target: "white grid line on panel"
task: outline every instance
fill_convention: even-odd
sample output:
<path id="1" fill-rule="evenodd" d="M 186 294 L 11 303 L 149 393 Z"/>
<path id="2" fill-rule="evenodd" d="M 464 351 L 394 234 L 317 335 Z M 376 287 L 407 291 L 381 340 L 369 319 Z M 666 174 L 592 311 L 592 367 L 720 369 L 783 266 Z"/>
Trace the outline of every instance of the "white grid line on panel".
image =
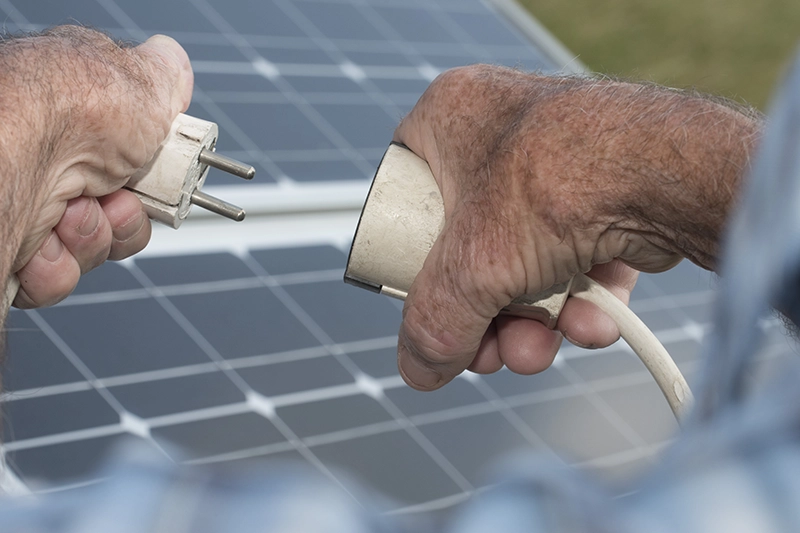
<path id="1" fill-rule="evenodd" d="M 353 377 L 357 381 L 362 372 L 348 356 L 344 351 L 336 349 L 336 344 L 299 304 L 281 287 L 276 284 L 272 285 L 266 284 L 274 294 L 300 322 L 304 324 L 320 343 L 331 348 L 331 353 Z M 468 481 L 420 431 L 410 423 L 403 413 L 385 396 L 378 400 L 381 404 L 397 422 L 403 426 L 409 435 L 462 490 L 467 491 L 473 489 Z M 255 274 L 268 280 L 270 276 L 258 262 L 251 256 L 243 259 Z"/>
<path id="2" fill-rule="evenodd" d="M 371 166 L 344 137 L 323 118 L 315 108 L 310 104 L 289 84 L 283 78 L 278 77 L 270 80 L 291 103 L 335 146 L 350 156 L 353 163 L 363 172 L 367 175 L 371 174 L 372 170 Z M 217 11 L 204 0 L 190 0 L 193 5 L 213 24 L 255 65 L 266 61 Z M 221 111 L 217 106 L 217 111 Z"/>
<path id="3" fill-rule="evenodd" d="M 144 273 L 134 265 L 131 270 L 143 286 L 152 292 L 157 301 L 178 324 L 219 367 L 246 397 L 258 393 L 252 389 L 238 373 L 225 360 L 211 344 L 172 303 L 152 282 Z M 307 460 L 328 477 L 338 484 L 348 494 L 355 499 L 348 489 L 335 477 L 328 467 L 305 446 L 279 416 L 274 414 L 266 418 L 271 421 L 285 439 L 294 444 L 296 450 Z"/>

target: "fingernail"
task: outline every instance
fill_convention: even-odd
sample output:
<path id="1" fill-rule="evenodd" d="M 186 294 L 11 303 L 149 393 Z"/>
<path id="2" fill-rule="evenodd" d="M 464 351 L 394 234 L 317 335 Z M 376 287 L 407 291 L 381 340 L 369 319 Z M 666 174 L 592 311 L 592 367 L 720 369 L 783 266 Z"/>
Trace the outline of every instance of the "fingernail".
<path id="1" fill-rule="evenodd" d="M 403 343 L 398 346 L 398 354 L 400 370 L 402 375 L 409 383 L 413 387 L 421 389 L 431 389 L 436 387 L 442 380 L 441 374 L 423 364 Z"/>
<path id="2" fill-rule="evenodd" d="M 144 225 L 145 221 L 145 215 L 143 211 L 139 211 L 139 213 L 130 218 L 128 221 L 114 229 L 114 237 L 117 242 L 124 242 L 132 238 L 137 235 Z"/>
<path id="3" fill-rule="evenodd" d="M 82 236 L 89 236 L 97 230 L 100 219 L 100 209 L 96 200 L 89 199 L 90 206 L 84 218 L 75 230 Z"/>
<path id="4" fill-rule="evenodd" d="M 40 248 L 39 252 L 42 257 L 49 262 L 54 263 L 60 258 L 63 253 L 64 248 L 60 238 L 56 235 L 55 231 L 51 231 L 51 232 L 47 239 Z"/>
<path id="5" fill-rule="evenodd" d="M 587 344 L 581 343 L 571 338 L 568 332 L 563 332 L 563 336 L 572 344 L 581 348 L 588 349 L 594 349 L 597 347 L 593 344 Z"/>

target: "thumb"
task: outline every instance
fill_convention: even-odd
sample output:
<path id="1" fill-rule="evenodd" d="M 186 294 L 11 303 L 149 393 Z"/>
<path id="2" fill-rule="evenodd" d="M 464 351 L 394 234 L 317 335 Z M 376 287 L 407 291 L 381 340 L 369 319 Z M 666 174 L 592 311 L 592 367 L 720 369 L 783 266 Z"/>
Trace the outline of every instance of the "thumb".
<path id="1" fill-rule="evenodd" d="M 403 317 L 398 340 L 398 370 L 408 385 L 419 390 L 434 390 L 446 384 L 468 367 L 474 359 L 489 325 L 502 307 L 512 300 L 502 295 L 498 300 L 494 295 L 505 292 L 491 286 L 495 278 L 479 267 L 482 255 L 462 236 L 471 234 L 460 230 L 458 225 L 448 223 L 430 251 L 422 268 L 411 287 L 403 309 Z"/>
<path id="2" fill-rule="evenodd" d="M 146 57 L 156 60 L 153 70 L 153 75 L 161 79 L 162 83 L 166 83 L 171 90 L 171 109 L 174 114 L 185 111 L 190 105 L 194 81 L 193 71 L 187 54 L 177 41 L 165 35 L 155 35 L 134 49 Z"/>

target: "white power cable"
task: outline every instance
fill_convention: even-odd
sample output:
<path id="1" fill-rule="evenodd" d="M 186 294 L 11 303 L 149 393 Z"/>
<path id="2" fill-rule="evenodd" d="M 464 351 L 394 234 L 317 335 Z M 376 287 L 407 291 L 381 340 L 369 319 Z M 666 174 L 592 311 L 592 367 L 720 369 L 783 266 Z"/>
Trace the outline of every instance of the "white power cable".
<path id="1" fill-rule="evenodd" d="M 570 290 L 570 296 L 593 303 L 610 316 L 619 328 L 621 336 L 642 361 L 653 377 L 664 395 L 677 420 L 681 422 L 693 403 L 693 396 L 684 377 L 662 344 L 637 315 L 611 293 L 597 282 L 582 274 L 578 274 L 573 280 Z"/>

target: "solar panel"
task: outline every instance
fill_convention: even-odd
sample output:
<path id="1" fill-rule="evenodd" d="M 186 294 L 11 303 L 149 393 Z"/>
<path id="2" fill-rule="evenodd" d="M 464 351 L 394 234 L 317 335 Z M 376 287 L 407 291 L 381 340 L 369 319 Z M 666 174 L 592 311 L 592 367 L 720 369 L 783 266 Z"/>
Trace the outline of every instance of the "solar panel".
<path id="1" fill-rule="evenodd" d="M 644 367 L 623 344 L 592 352 L 565 345 L 552 368 L 536 376 L 465 374 L 440 391 L 423 394 L 407 388 L 397 374 L 395 348 L 401 304 L 342 284 L 347 249 L 370 179 L 398 121 L 442 68 L 485 61 L 553 72 L 562 66 L 543 35 L 517 31 L 491 3 L 474 0 L 217 0 L 124 1 L 120 0 L 0 1 L 9 29 L 35 29 L 70 20 L 96 25 L 120 37 L 140 40 L 157 31 L 172 34 L 188 49 L 197 73 L 197 88 L 190 112 L 220 124 L 219 151 L 260 167 L 254 183 L 232 182 L 211 172 L 209 191 L 246 207 L 253 216 L 240 225 L 195 216 L 177 232 L 157 227 L 149 250 L 134 259 L 106 264 L 84 277 L 74 295 L 54 308 L 11 312 L 8 327 L 8 355 L 4 373 L 4 453 L 11 470 L 31 492 L 65 490 L 96 481 L 98 461 L 122 438 L 136 439 L 175 460 L 192 464 L 289 459 L 304 461 L 343 483 L 342 467 L 389 495 L 386 510 L 429 511 L 461 501 L 486 483 L 484 475 L 494 460 L 512 451 L 539 451 L 617 480 L 649 464 L 677 430 L 668 408 Z M 682 265 L 667 274 L 641 277 L 631 306 L 657 333 L 688 377 L 695 376 L 699 344 L 708 321 L 714 280 L 691 265 Z M 776 324 L 769 321 L 769 360 L 790 351 Z"/>

